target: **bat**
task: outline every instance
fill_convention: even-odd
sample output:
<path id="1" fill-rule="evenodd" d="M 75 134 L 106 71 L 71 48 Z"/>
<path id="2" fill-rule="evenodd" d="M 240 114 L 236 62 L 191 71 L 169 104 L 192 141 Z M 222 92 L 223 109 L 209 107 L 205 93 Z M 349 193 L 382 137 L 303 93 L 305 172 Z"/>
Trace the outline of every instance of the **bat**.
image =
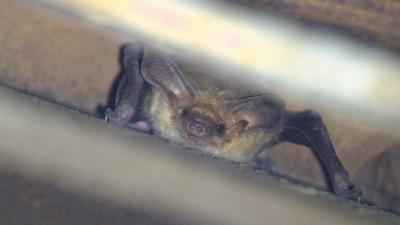
<path id="1" fill-rule="evenodd" d="M 348 173 L 344 168 L 336 154 L 327 130 L 320 116 L 317 112 L 310 110 L 302 112 L 291 112 L 285 111 L 285 102 L 280 98 L 272 94 L 255 94 L 242 96 L 230 88 L 203 76 L 191 77 L 183 74 L 173 61 L 156 49 L 137 43 L 125 45 L 121 49 L 121 78 L 118 85 L 113 109 L 107 108 L 105 112 L 105 119 L 115 124 L 141 130 L 148 133 L 152 133 L 168 141 L 205 152 L 217 157 L 244 163 L 256 162 L 257 155 L 262 152 L 281 142 L 290 142 L 306 146 L 315 152 L 325 171 L 332 191 L 337 195 L 345 198 L 356 199 L 361 195 L 360 191 L 349 183 Z"/>

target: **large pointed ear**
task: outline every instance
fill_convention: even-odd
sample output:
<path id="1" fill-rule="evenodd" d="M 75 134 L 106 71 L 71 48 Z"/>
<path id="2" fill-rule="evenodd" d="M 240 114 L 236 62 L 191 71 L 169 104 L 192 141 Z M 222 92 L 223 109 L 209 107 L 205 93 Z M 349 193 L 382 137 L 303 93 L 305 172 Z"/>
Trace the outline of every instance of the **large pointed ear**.
<path id="1" fill-rule="evenodd" d="M 241 129 L 240 132 L 244 132 L 252 129 L 257 128 L 271 129 L 281 123 L 283 117 L 285 106 L 284 101 L 277 97 L 273 95 L 267 94 L 258 95 L 241 98 L 240 99 L 226 100 L 222 105 L 221 110 L 224 116 L 234 125 L 240 125 Z"/>
<path id="2" fill-rule="evenodd" d="M 188 106 L 192 104 L 195 100 L 195 91 L 193 87 L 189 81 L 184 77 L 182 73 L 174 63 L 168 58 L 158 51 L 157 51 L 148 47 L 144 49 L 141 65 L 141 72 L 143 77 L 146 81 L 160 90 L 162 94 L 166 96 L 170 102 L 170 103 L 180 107 L 184 106 Z"/>

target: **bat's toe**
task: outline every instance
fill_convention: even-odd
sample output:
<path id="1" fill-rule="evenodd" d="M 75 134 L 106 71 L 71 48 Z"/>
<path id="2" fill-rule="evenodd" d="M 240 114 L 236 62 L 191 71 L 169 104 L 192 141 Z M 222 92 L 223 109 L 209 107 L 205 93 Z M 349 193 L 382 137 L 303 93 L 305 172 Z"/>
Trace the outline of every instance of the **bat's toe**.
<path id="1" fill-rule="evenodd" d="M 360 189 L 359 188 L 352 185 L 350 185 L 346 190 L 342 190 L 341 193 L 337 193 L 340 197 L 351 200 L 357 201 L 361 201 L 362 199 L 362 193 Z"/>

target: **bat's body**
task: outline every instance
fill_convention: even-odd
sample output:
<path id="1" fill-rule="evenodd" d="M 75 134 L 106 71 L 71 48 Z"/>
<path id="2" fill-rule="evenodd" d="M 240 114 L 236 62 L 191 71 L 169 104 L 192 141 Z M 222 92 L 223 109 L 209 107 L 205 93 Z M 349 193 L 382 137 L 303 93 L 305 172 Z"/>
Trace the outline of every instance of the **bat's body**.
<path id="1" fill-rule="evenodd" d="M 176 108 L 171 108 L 167 98 L 157 89 L 153 88 L 147 94 L 141 117 L 146 119 L 151 123 L 154 134 L 161 137 L 184 146 L 201 150 L 216 156 L 236 161 L 247 162 L 251 160 L 268 145 L 271 145 L 282 127 L 277 126 L 270 130 L 270 132 L 266 132 L 262 129 L 254 129 L 240 135 L 236 130 L 227 128 L 233 128 L 234 122 L 225 119 L 226 115 L 216 112 L 220 105 L 221 100 L 234 99 L 238 97 L 231 91 L 211 82 L 198 81 L 194 86 L 197 90 L 196 95 L 196 102 L 187 110 L 205 116 L 213 122 L 213 126 L 221 125 L 220 135 L 217 130 L 211 132 L 216 134 L 210 134 L 210 137 L 202 138 L 191 136 L 185 131 L 179 121 L 184 109 Z M 194 81 L 188 79 L 189 82 Z"/>
<path id="2" fill-rule="evenodd" d="M 310 147 L 317 155 L 329 176 L 333 190 L 336 194 L 346 197 L 356 197 L 360 194 L 350 187 L 347 173 L 337 157 L 324 124 L 318 114 L 312 111 L 307 111 L 300 113 L 291 113 L 284 111 L 285 107 L 283 100 L 271 94 L 244 95 L 237 90 L 224 86 L 224 82 L 218 82 L 208 77 L 184 75 L 171 60 L 156 50 L 137 44 L 124 46 L 122 54 L 122 75 L 117 92 L 114 110 L 106 109 L 106 119 L 117 124 L 147 131 L 153 130 L 154 134 L 175 143 L 206 152 L 216 156 L 240 162 L 253 162 L 259 153 L 282 141 L 289 141 Z"/>

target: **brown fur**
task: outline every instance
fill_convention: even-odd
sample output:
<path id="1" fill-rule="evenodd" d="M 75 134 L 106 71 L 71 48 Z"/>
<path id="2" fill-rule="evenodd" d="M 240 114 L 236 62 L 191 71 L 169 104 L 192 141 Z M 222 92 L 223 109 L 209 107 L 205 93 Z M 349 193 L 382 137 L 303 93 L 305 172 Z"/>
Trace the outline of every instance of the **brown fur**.
<path id="1" fill-rule="evenodd" d="M 145 110 L 144 114 L 148 117 L 151 122 L 156 135 L 175 143 L 206 152 L 215 156 L 241 162 L 245 162 L 254 158 L 266 146 L 270 145 L 279 132 L 281 126 L 277 126 L 275 129 L 267 131 L 263 129 L 253 129 L 240 134 L 232 121 L 230 121 L 220 112 L 219 108 L 223 100 L 230 99 L 237 97 L 229 88 L 225 87 L 216 81 L 206 77 L 197 76 L 193 78 L 193 76 L 184 76 L 195 85 L 196 92 L 196 101 L 191 111 L 196 111 L 203 115 L 208 117 L 215 121 L 220 121 L 224 123 L 226 127 L 226 132 L 222 140 L 213 142 L 212 139 L 206 146 L 200 147 L 194 144 L 184 135 L 179 123 L 179 108 L 174 107 L 169 103 L 167 98 L 159 91 L 155 87 L 146 97 Z"/>

